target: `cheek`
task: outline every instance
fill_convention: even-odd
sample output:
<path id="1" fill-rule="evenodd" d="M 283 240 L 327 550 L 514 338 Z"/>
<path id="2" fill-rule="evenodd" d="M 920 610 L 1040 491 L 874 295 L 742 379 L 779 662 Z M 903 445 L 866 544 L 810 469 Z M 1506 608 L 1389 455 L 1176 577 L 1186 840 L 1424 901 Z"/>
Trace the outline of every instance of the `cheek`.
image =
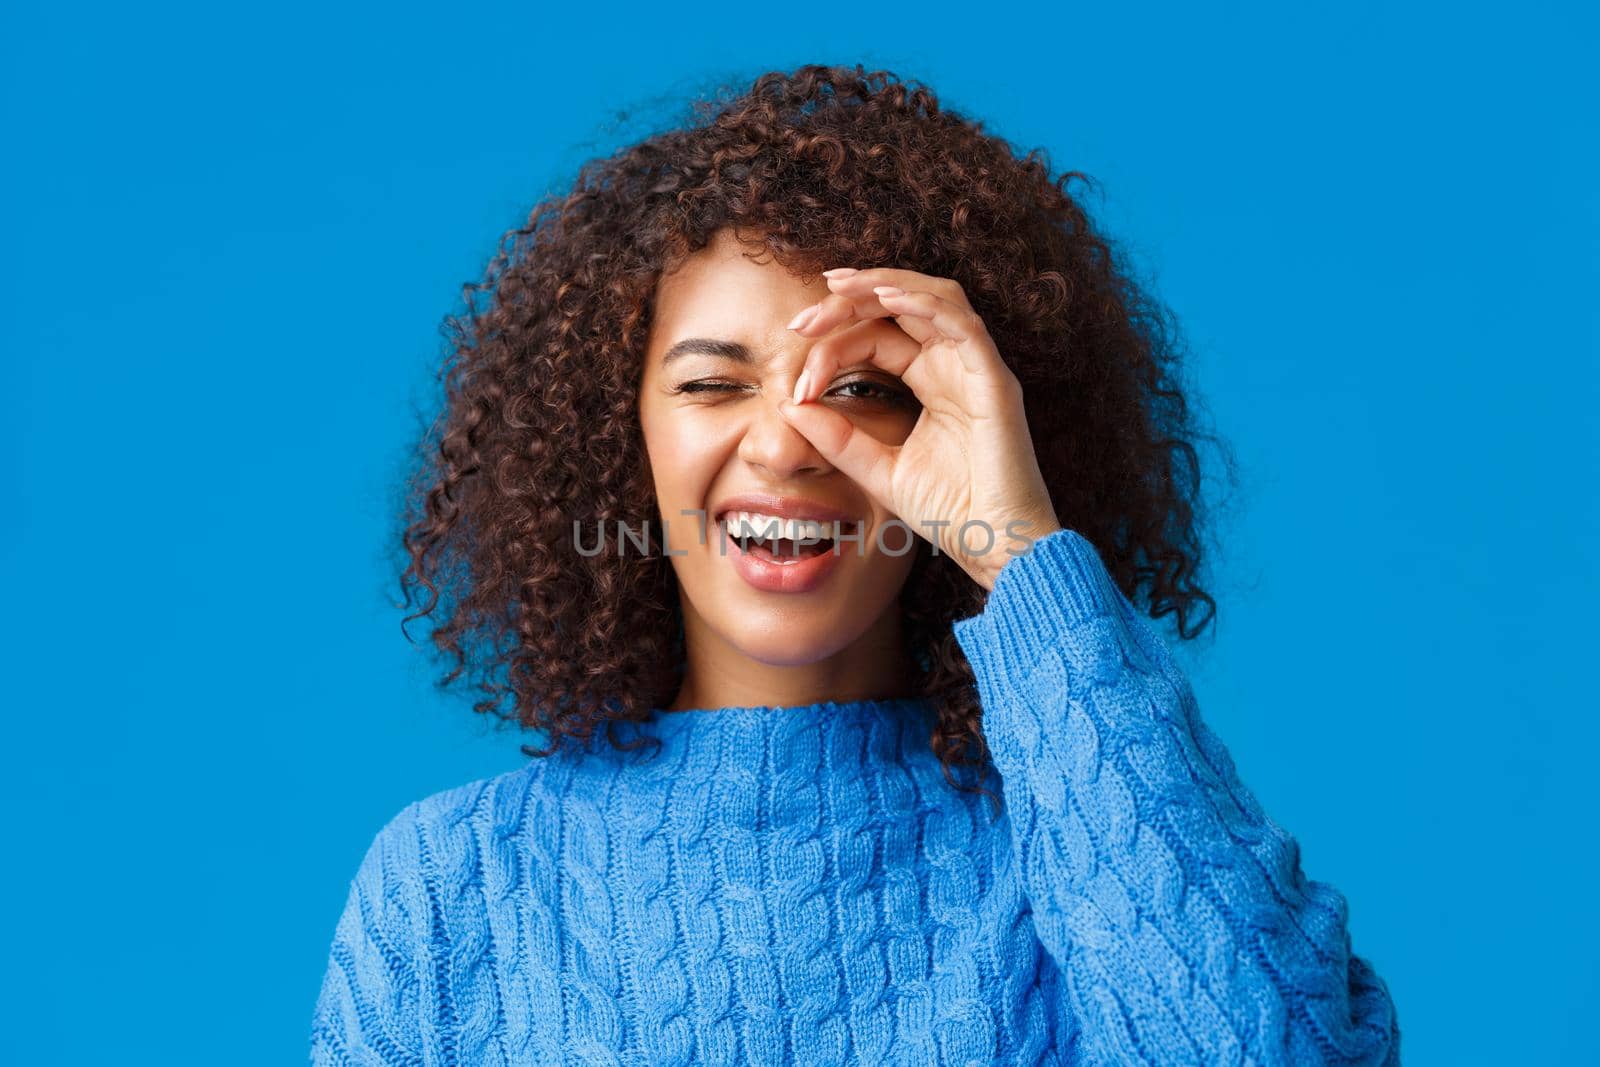
<path id="1" fill-rule="evenodd" d="M 663 508 L 680 506 L 691 507 L 699 506 L 721 465 L 719 457 L 722 451 L 714 427 L 695 417 L 693 412 L 669 410 L 646 412 L 641 420 L 644 441 L 659 500 Z"/>
<path id="2" fill-rule="evenodd" d="M 853 543 L 846 546 L 845 551 L 856 559 L 856 581 L 861 582 L 861 589 L 887 590 L 896 595 L 906 581 L 915 562 L 918 548 L 915 536 L 901 526 L 891 525 L 893 518 L 887 512 L 875 511 L 872 521 L 873 527 L 865 534 L 865 541 L 859 550 Z"/>
<path id="3" fill-rule="evenodd" d="M 883 444 L 894 446 L 902 445 L 913 431 L 919 416 L 918 412 L 898 412 L 857 416 L 852 420 L 858 428 Z"/>
<path id="4" fill-rule="evenodd" d="M 886 532 L 884 538 L 885 550 L 877 555 L 877 559 L 883 581 L 893 588 L 896 594 L 902 590 L 916 560 L 918 546 L 909 537 L 904 531 L 897 528 Z"/>

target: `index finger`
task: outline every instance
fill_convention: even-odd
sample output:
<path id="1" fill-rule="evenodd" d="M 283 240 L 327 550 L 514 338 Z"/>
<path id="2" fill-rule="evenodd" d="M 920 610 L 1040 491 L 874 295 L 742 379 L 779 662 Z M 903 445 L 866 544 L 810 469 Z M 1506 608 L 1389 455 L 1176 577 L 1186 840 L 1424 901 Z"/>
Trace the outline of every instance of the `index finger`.
<path id="1" fill-rule="evenodd" d="M 792 396 L 795 403 L 804 403 L 819 397 L 839 371 L 864 364 L 877 367 L 902 380 L 920 400 L 922 395 L 920 354 L 923 347 L 894 323 L 880 317 L 856 323 L 816 342 L 808 352 Z"/>
<path id="2" fill-rule="evenodd" d="M 842 325 L 874 318 L 894 317 L 896 313 L 884 308 L 874 291 L 876 286 L 892 285 L 907 291 L 929 292 L 969 312 L 973 310 L 963 288 L 958 282 L 912 270 L 895 268 L 872 268 L 861 270 L 850 268 L 834 268 L 834 273 L 824 273 L 830 293 L 815 305 L 816 310 L 806 321 L 797 315 L 796 320 L 801 324 L 789 326 L 797 333 L 807 336 L 820 336 Z M 912 331 L 919 341 L 927 339 Z"/>
<path id="3" fill-rule="evenodd" d="M 968 311 L 974 311 L 961 284 L 953 279 L 931 275 L 914 270 L 894 268 L 835 268 L 824 273 L 830 292 L 852 299 L 860 299 L 880 286 L 894 286 L 907 291 L 929 292 Z"/>

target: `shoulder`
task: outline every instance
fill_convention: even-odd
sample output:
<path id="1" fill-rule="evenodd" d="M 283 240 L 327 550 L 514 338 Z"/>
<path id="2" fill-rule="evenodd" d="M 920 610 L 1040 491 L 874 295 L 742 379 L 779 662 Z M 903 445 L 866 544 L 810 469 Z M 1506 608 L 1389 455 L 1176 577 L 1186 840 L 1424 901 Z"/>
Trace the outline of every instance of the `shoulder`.
<path id="1" fill-rule="evenodd" d="M 538 807 L 537 797 L 545 792 L 546 760 L 533 760 L 518 768 L 437 791 L 408 804 L 379 831 L 378 839 L 406 858 L 425 880 L 452 883 L 481 869 L 487 854 L 513 848 L 531 807 Z"/>
<path id="2" fill-rule="evenodd" d="M 370 840 L 358 871 L 358 879 L 383 880 L 415 871 L 429 862 L 430 843 L 460 832 L 487 817 L 492 828 L 508 834 L 520 816 L 528 791 L 538 777 L 538 767 L 531 765 L 444 789 L 410 802 L 383 823 Z"/>
<path id="3" fill-rule="evenodd" d="M 531 765 L 441 790 L 409 803 L 386 820 L 371 838 L 350 885 L 347 901 L 340 918 L 335 949 L 353 958 L 364 951 L 378 953 L 390 969 L 409 969 L 439 934 L 439 923 L 454 927 L 463 915 L 459 900 L 476 886 L 496 884 L 502 872 L 516 869 L 510 859 L 525 797 L 540 771 L 536 761 Z"/>
<path id="4" fill-rule="evenodd" d="M 530 789 L 536 786 L 541 776 L 539 760 L 493 776 L 481 778 L 432 793 L 414 801 L 399 813 L 384 830 L 419 836 L 425 843 L 427 839 L 461 832 L 465 829 L 480 829 L 505 835 L 511 833 L 521 819 Z"/>
<path id="5" fill-rule="evenodd" d="M 361 868 L 372 897 L 407 915 L 449 916 L 475 892 L 507 893 L 515 890 L 508 880 L 534 872 L 536 877 L 549 877 L 559 852 L 566 795 L 572 790 L 575 771 L 569 761 L 553 758 L 534 758 L 517 768 L 430 793 L 407 804 L 378 830 Z"/>

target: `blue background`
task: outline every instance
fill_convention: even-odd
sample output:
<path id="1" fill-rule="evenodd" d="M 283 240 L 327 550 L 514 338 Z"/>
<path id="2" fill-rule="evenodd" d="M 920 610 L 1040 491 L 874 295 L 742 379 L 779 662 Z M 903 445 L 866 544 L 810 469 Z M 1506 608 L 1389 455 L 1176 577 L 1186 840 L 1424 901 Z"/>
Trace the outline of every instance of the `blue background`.
<path id="1" fill-rule="evenodd" d="M 1332 14 L 1055 5 L 1047 15 L 895 5 L 670 6 L 644 11 L 314 5 L 9 8 L 0 40 L 4 86 L 4 521 L 6 700 L 7 921 L 0 1060 L 13 1063 L 301 1062 L 333 927 L 360 855 L 380 825 L 413 798 L 521 764 L 517 742 L 431 689 L 431 664 L 401 637 L 386 557 L 393 490 L 441 349 L 438 325 L 510 227 L 589 156 L 652 131 L 691 93 L 806 61 L 863 62 L 918 79 L 1010 141 L 1103 182 L 1093 210 L 1184 322 L 1203 396 L 1245 468 L 1215 562 L 1219 629 L 1184 652 L 1205 713 L 1270 814 L 1300 840 L 1304 870 L 1347 893 L 1353 943 L 1391 985 L 1409 1064 L 1569 1063 L 1594 1054 L 1597 869 L 1594 855 L 1596 511 L 1596 134 L 1589 76 L 1596 27 L 1578 8 L 1344 5 Z"/>

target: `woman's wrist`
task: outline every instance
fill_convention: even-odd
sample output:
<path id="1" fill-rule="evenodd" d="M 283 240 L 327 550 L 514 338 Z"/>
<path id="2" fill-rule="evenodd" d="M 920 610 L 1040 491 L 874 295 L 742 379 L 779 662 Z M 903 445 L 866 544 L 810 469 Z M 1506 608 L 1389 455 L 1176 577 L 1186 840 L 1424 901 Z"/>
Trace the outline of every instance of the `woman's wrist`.
<path id="1" fill-rule="evenodd" d="M 963 567 L 974 580 L 987 591 L 992 592 L 999 575 L 1006 565 L 1032 551 L 1036 542 L 1064 529 L 1052 510 L 1036 519 L 1013 520 L 1001 527 L 1011 536 L 1003 544 L 998 542 L 984 555 L 963 563 Z M 1016 546 L 1018 538 L 1025 544 L 1020 550 Z"/>

